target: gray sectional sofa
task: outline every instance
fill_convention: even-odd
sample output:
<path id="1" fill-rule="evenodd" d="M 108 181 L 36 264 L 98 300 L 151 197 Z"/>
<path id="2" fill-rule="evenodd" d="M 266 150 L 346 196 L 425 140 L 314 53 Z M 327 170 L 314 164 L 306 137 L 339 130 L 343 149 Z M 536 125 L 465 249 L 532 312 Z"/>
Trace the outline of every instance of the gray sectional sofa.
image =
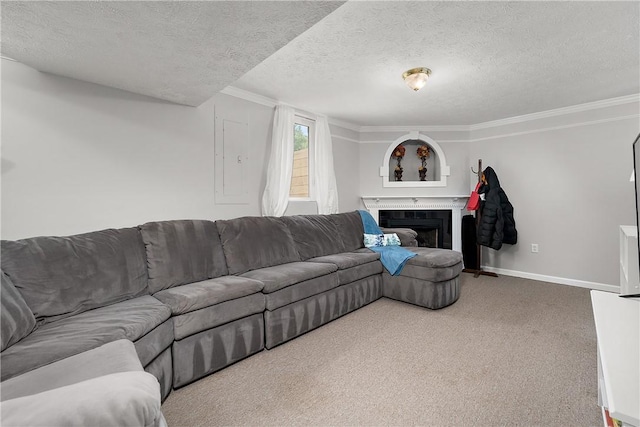
<path id="1" fill-rule="evenodd" d="M 181 220 L 148 223 L 135 228 L 111 229 L 67 237 L 39 237 L 15 241 L 2 241 L 2 347 L 0 352 L 2 408 L 24 398 L 30 392 L 12 393 L 18 383 L 33 394 L 52 393 L 38 386 L 24 387 L 34 373 L 122 339 L 132 342 L 141 367 L 126 368 L 130 376 L 143 369 L 158 379 L 162 400 L 174 388 L 178 388 L 264 349 L 270 349 L 384 296 L 434 309 L 450 305 L 459 298 L 459 277 L 463 260 L 459 252 L 415 247 L 415 232 L 407 229 L 386 230 L 398 233 L 404 245 L 419 255 L 408 261 L 400 276 L 390 276 L 380 263 L 378 254 L 363 247 L 363 225 L 358 211 L 340 214 L 281 217 L 248 217 L 219 221 Z M 94 380 L 121 372 L 117 369 L 94 374 Z M 149 425 L 162 424 L 161 416 L 150 414 Z M 66 375 L 62 367 L 58 375 Z"/>

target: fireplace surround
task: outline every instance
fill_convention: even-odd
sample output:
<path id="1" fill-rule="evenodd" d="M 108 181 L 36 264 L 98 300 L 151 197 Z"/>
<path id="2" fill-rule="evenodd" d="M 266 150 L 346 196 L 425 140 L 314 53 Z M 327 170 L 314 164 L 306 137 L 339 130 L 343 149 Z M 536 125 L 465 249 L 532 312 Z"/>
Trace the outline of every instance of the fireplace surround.
<path id="1" fill-rule="evenodd" d="M 466 205 L 468 195 L 455 195 L 453 196 L 426 196 L 406 197 L 384 196 L 362 196 L 361 198 L 366 208 L 371 214 L 376 221 L 380 224 L 380 211 L 451 211 L 451 217 L 450 223 L 451 233 L 451 249 L 460 252 L 462 247 L 461 229 L 462 213 Z M 400 227 L 400 225 L 395 225 L 395 227 Z"/>

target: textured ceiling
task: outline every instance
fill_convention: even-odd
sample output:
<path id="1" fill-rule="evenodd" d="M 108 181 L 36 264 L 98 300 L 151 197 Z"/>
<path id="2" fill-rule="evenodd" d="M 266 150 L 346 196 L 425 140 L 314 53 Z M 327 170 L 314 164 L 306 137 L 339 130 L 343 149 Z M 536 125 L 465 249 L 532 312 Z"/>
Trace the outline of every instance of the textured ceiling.
<path id="1" fill-rule="evenodd" d="M 354 1 L 346 2 L 251 1 L 189 2 L 184 1 L 64 2 L 2 1 L 2 53 L 37 69 L 189 105 L 199 105 L 229 84 L 314 112 L 359 125 L 468 125 L 640 92 L 640 2 L 464 2 Z M 401 80 L 402 71 L 419 66 L 430 67 L 433 73 L 425 88 L 418 92 L 410 91 Z"/>
<path id="2" fill-rule="evenodd" d="M 639 2 L 360 2 L 350 1 L 240 78 L 233 86 L 289 103 L 303 109 L 361 125 L 468 125 L 640 92 Z M 402 71 L 419 66 L 429 67 L 434 72 L 423 90 L 414 92 L 407 88 L 401 78 Z"/>
<path id="3" fill-rule="evenodd" d="M 2 1 L 2 54 L 39 70 L 100 84 L 179 103 L 196 106 L 205 101 L 341 5 L 339 1 L 304 2 L 282 1 L 217 1 L 213 2 L 149 1 L 94 2 Z"/>

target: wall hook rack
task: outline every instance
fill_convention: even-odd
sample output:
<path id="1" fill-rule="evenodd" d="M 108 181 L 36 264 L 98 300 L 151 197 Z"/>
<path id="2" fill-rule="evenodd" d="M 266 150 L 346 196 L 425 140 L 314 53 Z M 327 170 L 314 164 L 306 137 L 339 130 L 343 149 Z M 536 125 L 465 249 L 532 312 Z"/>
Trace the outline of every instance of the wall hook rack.
<path id="1" fill-rule="evenodd" d="M 475 279 L 481 275 L 495 277 L 499 276 L 495 273 L 486 271 L 482 269 L 482 250 L 480 245 L 476 242 L 476 254 L 477 266 L 473 266 L 476 268 L 467 268 L 463 269 L 463 272 L 474 274 Z M 471 171 L 478 176 L 478 182 L 482 181 L 482 159 L 478 159 L 478 171 L 475 171 L 471 166 Z M 475 211 L 475 215 L 476 233 L 481 219 L 482 213 L 480 209 Z"/>

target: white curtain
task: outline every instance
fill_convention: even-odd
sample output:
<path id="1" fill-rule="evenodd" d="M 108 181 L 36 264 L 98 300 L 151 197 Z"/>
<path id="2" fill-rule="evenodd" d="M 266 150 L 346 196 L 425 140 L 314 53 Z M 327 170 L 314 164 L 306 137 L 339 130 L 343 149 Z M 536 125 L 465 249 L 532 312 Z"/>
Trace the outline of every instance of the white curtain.
<path id="1" fill-rule="evenodd" d="M 330 214 L 338 212 L 338 195 L 334 168 L 333 163 L 332 142 L 329 124 L 327 118 L 323 116 L 318 116 L 316 124 L 314 156 L 315 162 L 315 174 L 316 198 L 319 214 Z"/>
<path id="2" fill-rule="evenodd" d="M 288 106 L 280 105 L 276 107 L 273 126 L 271 150 L 267 171 L 266 187 L 263 194 L 262 203 L 262 216 L 282 216 L 286 211 L 289 200 L 289 195 L 293 166 L 295 112 L 293 108 Z"/>

